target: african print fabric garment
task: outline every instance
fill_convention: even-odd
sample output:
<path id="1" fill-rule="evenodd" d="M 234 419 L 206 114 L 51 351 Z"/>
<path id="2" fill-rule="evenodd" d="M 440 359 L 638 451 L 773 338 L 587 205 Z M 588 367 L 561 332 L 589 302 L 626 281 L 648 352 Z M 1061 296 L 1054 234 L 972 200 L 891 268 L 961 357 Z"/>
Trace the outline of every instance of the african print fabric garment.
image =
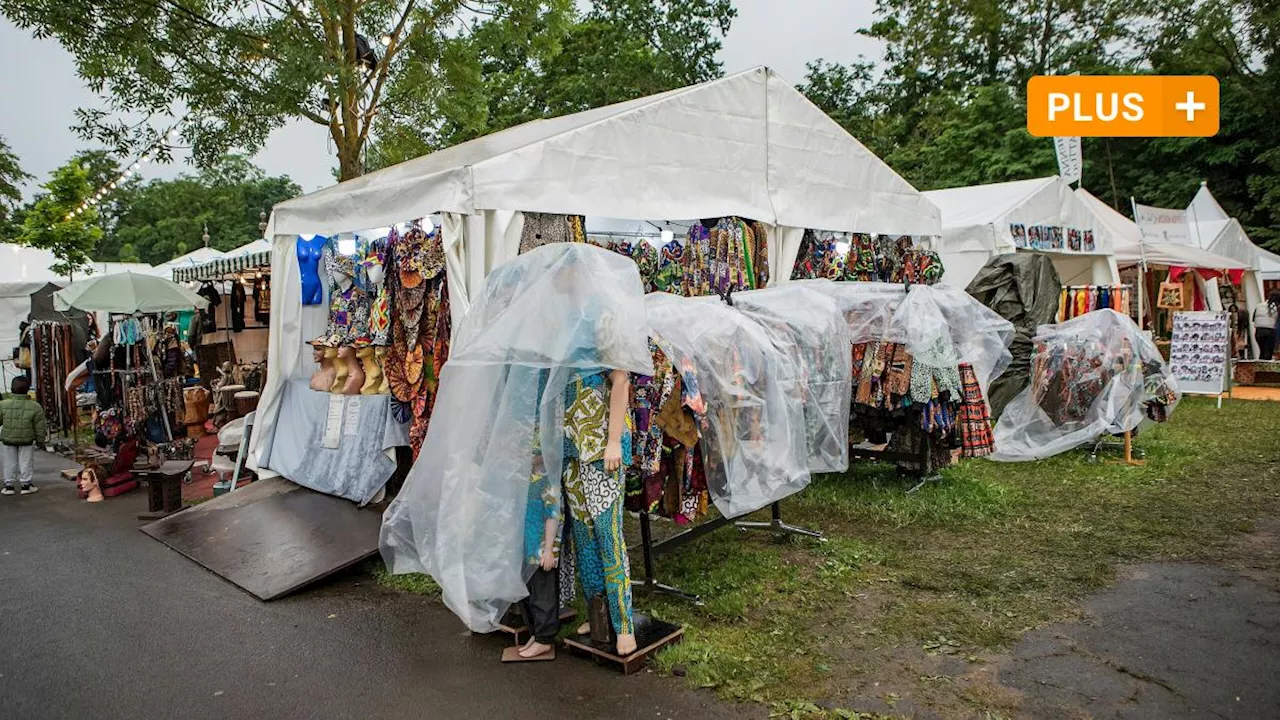
<path id="1" fill-rule="evenodd" d="M 653 290 L 659 292 L 666 292 L 681 295 L 684 291 L 684 246 L 677 240 L 673 240 L 659 248 L 658 268 L 653 275 Z"/>
<path id="2" fill-rule="evenodd" d="M 608 371 L 580 371 L 566 386 L 564 420 L 565 491 L 574 519 L 586 521 L 596 516 L 622 495 L 625 488 L 620 470 L 615 477 L 604 472 L 604 459 L 608 438 Z M 626 424 L 621 437 L 622 464 L 626 466 L 632 463 L 632 417 L 626 413 Z"/>
<path id="3" fill-rule="evenodd" d="M 632 598 L 629 563 L 622 530 L 623 520 L 622 502 L 618 499 L 588 522 L 574 521 L 572 534 L 575 568 L 586 602 L 598 594 L 605 597 L 614 631 L 620 635 L 633 633 Z M 618 474 L 617 479 L 620 487 L 622 477 Z M 579 465 L 575 460 L 570 465 Z"/>
<path id="4" fill-rule="evenodd" d="M 626 424 L 621 437 L 622 466 L 612 473 L 605 470 L 604 457 L 608 439 L 609 392 L 609 371 L 579 371 L 566 386 L 564 421 L 565 438 L 563 487 L 572 520 L 575 568 L 586 600 L 601 592 L 606 596 L 615 629 L 619 634 L 631 634 L 631 594 L 628 559 L 622 533 L 622 520 L 624 485 L 624 467 L 631 463 L 632 423 L 630 412 L 626 414 Z"/>
<path id="5" fill-rule="evenodd" d="M 958 422 L 963 457 L 969 458 L 986 456 L 994 452 L 994 442 L 988 410 L 973 367 L 966 362 L 959 366 L 962 390 L 962 400 L 958 414 Z"/>
<path id="6" fill-rule="evenodd" d="M 523 254 L 546 244 L 564 242 L 570 242 L 573 238 L 570 225 L 566 215 L 546 213 L 526 212 L 524 216 L 518 253 Z"/>
<path id="7" fill-rule="evenodd" d="M 817 235 L 811 230 L 805 230 L 797 253 L 797 257 L 790 278 L 794 280 L 805 279 L 813 279 L 817 277 L 817 268 L 819 264 L 817 256 Z"/>
<path id="8" fill-rule="evenodd" d="M 531 474 L 528 492 L 524 538 L 526 563 L 532 566 L 540 566 L 541 550 L 545 533 L 546 522 L 551 519 L 559 525 L 562 521 L 562 504 L 559 492 L 548 480 L 544 471 Z M 561 554 L 561 540 L 563 533 L 558 530 L 553 545 L 553 554 L 558 560 Z"/>
<path id="9" fill-rule="evenodd" d="M 357 271 L 353 258 L 337 253 L 331 245 L 326 245 L 322 254 L 331 289 L 330 312 L 326 345 L 333 347 L 368 343 L 369 323 L 369 298 L 355 283 Z M 349 284 L 343 288 L 344 282 Z"/>
<path id="10" fill-rule="evenodd" d="M 712 291 L 712 277 L 713 263 L 711 243 L 711 231 L 700 223 L 695 223 L 690 228 L 682 259 L 683 269 L 683 295 L 691 297 L 709 295 Z"/>

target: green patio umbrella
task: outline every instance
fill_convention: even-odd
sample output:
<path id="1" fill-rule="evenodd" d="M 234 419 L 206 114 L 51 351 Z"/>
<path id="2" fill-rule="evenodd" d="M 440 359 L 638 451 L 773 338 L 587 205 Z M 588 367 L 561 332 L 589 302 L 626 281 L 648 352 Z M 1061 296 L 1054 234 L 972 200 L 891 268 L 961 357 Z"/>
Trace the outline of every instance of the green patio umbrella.
<path id="1" fill-rule="evenodd" d="M 72 283 L 54 294 L 55 308 L 61 312 L 74 307 L 80 310 L 127 314 L 164 312 L 206 308 L 209 302 L 198 294 L 162 277 L 126 272 L 94 277 Z"/>

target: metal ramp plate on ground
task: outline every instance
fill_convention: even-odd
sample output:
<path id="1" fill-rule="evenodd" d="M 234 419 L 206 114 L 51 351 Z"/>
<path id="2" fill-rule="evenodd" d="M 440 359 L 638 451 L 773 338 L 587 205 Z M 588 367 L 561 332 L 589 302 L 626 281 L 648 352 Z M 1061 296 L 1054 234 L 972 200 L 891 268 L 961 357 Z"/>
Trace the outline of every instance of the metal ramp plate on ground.
<path id="1" fill-rule="evenodd" d="M 360 508 L 350 501 L 309 490 L 280 477 L 256 482 L 140 528 L 143 532 L 264 601 L 276 599 L 378 553 L 381 513 L 377 508 Z"/>

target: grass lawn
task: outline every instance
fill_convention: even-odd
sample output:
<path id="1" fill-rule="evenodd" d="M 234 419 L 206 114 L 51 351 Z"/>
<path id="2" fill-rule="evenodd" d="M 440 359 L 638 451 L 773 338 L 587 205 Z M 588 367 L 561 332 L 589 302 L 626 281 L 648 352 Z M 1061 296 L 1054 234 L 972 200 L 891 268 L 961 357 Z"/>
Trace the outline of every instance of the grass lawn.
<path id="1" fill-rule="evenodd" d="M 637 608 L 687 625 L 687 641 L 658 655 L 654 668 L 731 699 L 765 704 L 779 717 L 873 717 L 922 708 L 948 716 L 1004 717 L 1016 705 L 990 678 L 992 660 L 1031 628 L 1073 616 L 1081 598 L 1112 582 L 1119 565 L 1158 559 L 1212 561 L 1222 558 L 1259 517 L 1280 516 L 1280 403 L 1228 401 L 1222 411 L 1205 399 L 1187 398 L 1168 424 L 1154 427 L 1136 441 L 1148 454 L 1145 467 L 1087 463 L 1086 452 L 1073 452 L 1039 463 L 1004 464 L 981 460 L 965 461 L 914 492 L 888 466 L 858 465 L 845 475 L 817 477 L 807 490 L 783 504 L 786 521 L 824 531 L 826 543 L 724 529 L 657 559 L 661 580 L 703 596 L 701 608 L 673 598 L 636 594 Z"/>

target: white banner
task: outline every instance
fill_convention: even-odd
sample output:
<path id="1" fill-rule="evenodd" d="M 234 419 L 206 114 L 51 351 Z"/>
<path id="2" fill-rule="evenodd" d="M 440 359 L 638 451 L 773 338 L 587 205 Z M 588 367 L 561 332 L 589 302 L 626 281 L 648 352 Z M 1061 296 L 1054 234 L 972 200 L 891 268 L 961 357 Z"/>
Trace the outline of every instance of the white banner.
<path id="1" fill-rule="evenodd" d="M 1155 239 L 1167 242 L 1183 244 L 1191 244 L 1191 239 L 1186 210 L 1154 207 L 1135 203 L 1135 220 L 1145 238 Z"/>
<path id="2" fill-rule="evenodd" d="M 1060 177 L 1067 183 L 1078 183 L 1082 177 L 1082 143 L 1080 137 L 1055 137 L 1054 141 Z"/>

